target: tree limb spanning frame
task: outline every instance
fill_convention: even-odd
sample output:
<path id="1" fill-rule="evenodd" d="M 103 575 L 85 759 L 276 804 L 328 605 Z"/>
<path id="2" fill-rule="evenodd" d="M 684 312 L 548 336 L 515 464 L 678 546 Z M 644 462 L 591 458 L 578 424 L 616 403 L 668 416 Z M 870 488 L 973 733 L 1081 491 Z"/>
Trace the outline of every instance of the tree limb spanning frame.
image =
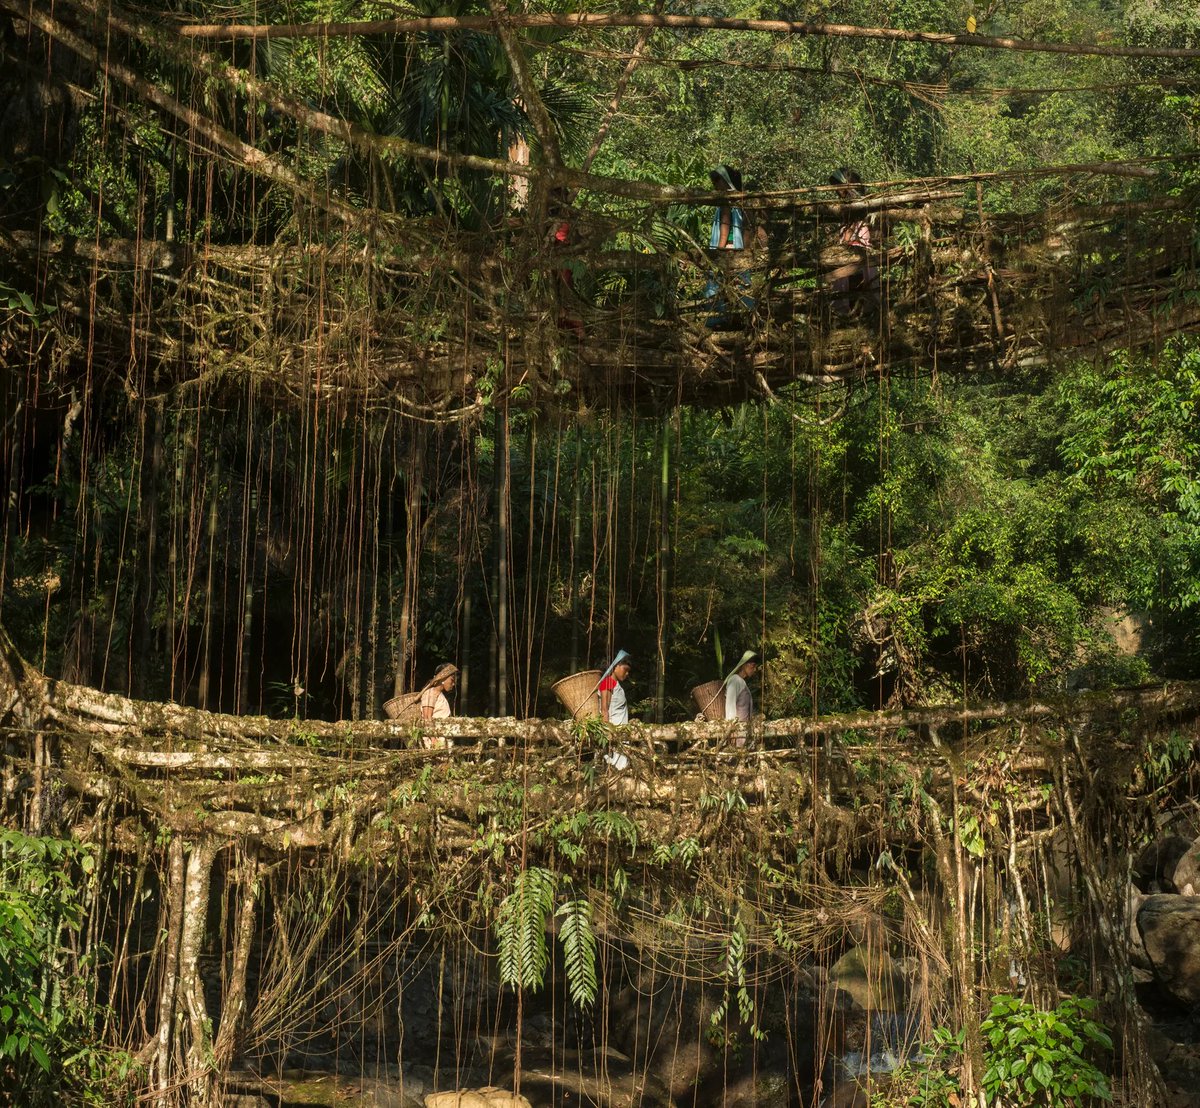
<path id="1" fill-rule="evenodd" d="M 876 210 L 871 205 L 886 206 L 894 201 L 881 197 L 842 206 L 828 204 L 835 186 L 820 185 L 758 193 L 719 194 L 709 189 L 693 189 L 596 175 L 555 163 L 537 167 L 507 159 L 447 152 L 392 136 L 379 135 L 295 100 L 265 81 L 204 52 L 168 38 L 158 27 L 124 14 L 101 0 L 67 0 L 73 7 L 101 19 L 126 36 L 159 49 L 279 111 L 299 123 L 362 150 L 392 157 L 409 157 L 449 169 L 465 169 L 529 178 L 544 174 L 553 185 L 646 202 L 713 204 L 732 198 L 755 208 L 787 209 L 827 207 L 831 215 Z M 262 151 L 244 142 L 117 63 L 109 63 L 109 71 L 156 106 L 188 123 L 232 154 L 247 169 L 296 189 L 316 204 L 315 189 Z M 1188 153 L 1134 159 L 961 174 L 924 179 L 899 179 L 873 183 L 873 188 L 936 188 L 992 180 L 1031 180 L 1083 174 L 1151 179 L 1157 173 L 1153 166 L 1199 159 L 1200 154 Z M 55 19 L 33 12 L 37 27 L 92 60 L 98 60 L 98 52 Z M 349 223 L 367 218 L 362 212 L 330 196 L 327 204 Z M 26 8 L 17 0 L 0 0 L 0 8 L 25 19 Z"/>
<path id="2" fill-rule="evenodd" d="M 802 37 L 860 39 L 907 43 L 1080 56 L 1186 59 L 1200 58 L 1200 49 L 1078 43 L 1061 43 L 968 33 L 964 34 L 800 21 L 669 14 L 576 12 L 572 13 L 510 13 L 503 22 L 513 29 L 554 28 L 575 31 L 609 28 L 639 28 L 762 33 Z M 324 38 L 387 34 L 446 33 L 460 31 L 499 33 L 499 20 L 494 16 L 445 16 L 375 20 L 281 24 L 182 24 L 179 32 L 187 38 L 223 40 L 316 37 Z"/>

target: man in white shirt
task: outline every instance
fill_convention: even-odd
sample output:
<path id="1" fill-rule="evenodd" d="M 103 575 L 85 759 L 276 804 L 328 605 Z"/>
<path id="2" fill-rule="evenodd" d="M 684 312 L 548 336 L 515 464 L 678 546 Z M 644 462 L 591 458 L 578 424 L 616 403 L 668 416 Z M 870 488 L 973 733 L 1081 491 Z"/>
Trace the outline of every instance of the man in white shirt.
<path id="1" fill-rule="evenodd" d="M 746 651 L 743 655 L 734 671 L 725 681 L 725 720 L 750 721 L 753 713 L 753 700 L 747 682 L 757 671 L 759 663 L 758 655 L 752 651 Z"/>

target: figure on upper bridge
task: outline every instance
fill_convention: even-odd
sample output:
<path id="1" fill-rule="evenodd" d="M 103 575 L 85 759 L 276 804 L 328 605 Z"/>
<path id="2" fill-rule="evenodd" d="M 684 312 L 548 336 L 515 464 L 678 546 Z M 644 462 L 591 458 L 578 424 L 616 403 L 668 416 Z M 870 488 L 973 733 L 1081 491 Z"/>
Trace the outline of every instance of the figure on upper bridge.
<path id="1" fill-rule="evenodd" d="M 871 264 L 870 253 L 872 246 L 872 217 L 864 217 L 856 220 L 852 218 L 843 224 L 839 232 L 839 244 L 861 255 L 859 259 L 835 270 L 832 275 L 832 290 L 840 296 L 833 302 L 833 310 L 839 314 L 849 314 L 863 305 L 861 296 L 852 298 L 846 293 L 859 294 L 876 289 L 878 285 L 878 270 Z M 835 186 L 839 200 L 846 204 L 864 196 L 861 176 L 852 168 L 840 167 L 829 176 L 829 183 Z"/>
<path id="2" fill-rule="evenodd" d="M 552 227 L 549 244 L 552 251 L 559 252 L 565 251 L 572 239 L 572 232 L 569 190 L 560 186 L 551 190 L 549 200 L 549 211 Z M 585 337 L 582 321 L 574 316 L 569 309 L 576 299 L 573 271 L 564 263 L 555 270 L 559 303 L 558 325 L 560 329 L 571 331 L 579 341 Z"/>
<path id="3" fill-rule="evenodd" d="M 741 207 L 722 203 L 714 211 L 710 234 L 710 248 L 742 250 L 745 245 L 745 217 Z M 737 168 L 722 164 L 710 171 L 710 179 L 717 192 L 741 192 L 744 187 L 741 172 Z"/>
<path id="4" fill-rule="evenodd" d="M 751 238 L 745 213 L 740 206 L 722 202 L 714 210 L 710 233 L 709 249 L 716 251 L 743 251 Z M 715 314 L 706 319 L 706 326 L 714 330 L 729 329 L 734 321 L 728 313 L 728 304 L 722 295 L 722 287 L 727 278 L 726 271 L 732 267 L 718 255 L 716 259 L 720 267 L 710 276 L 704 291 L 705 298 L 711 301 Z M 738 168 L 723 164 L 711 170 L 709 176 L 714 189 L 720 193 L 743 192 L 743 177 Z M 751 309 L 754 302 L 749 296 L 741 293 L 741 289 L 749 290 L 750 276 L 743 270 L 732 279 L 738 284 L 740 307 Z"/>

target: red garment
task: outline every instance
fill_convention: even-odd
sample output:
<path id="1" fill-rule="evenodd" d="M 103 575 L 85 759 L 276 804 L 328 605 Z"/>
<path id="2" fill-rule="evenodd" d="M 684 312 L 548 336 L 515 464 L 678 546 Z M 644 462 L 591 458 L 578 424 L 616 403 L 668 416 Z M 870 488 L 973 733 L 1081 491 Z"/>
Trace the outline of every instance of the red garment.
<path id="1" fill-rule="evenodd" d="M 610 692 L 616 689 L 618 683 L 616 677 L 611 675 L 602 680 L 598 686 L 598 691 L 603 692 Z"/>
<path id="2" fill-rule="evenodd" d="M 570 223 L 565 221 L 558 225 L 553 235 L 554 241 L 560 248 L 568 243 L 570 236 Z M 573 289 L 573 272 L 568 268 L 564 267 L 557 271 L 560 280 L 568 289 Z"/>
<path id="3" fill-rule="evenodd" d="M 573 331 L 577 339 L 583 340 L 584 330 L 581 322 L 564 311 L 559 314 L 558 326 L 562 329 Z M 553 235 L 553 241 L 557 247 L 565 247 L 570 239 L 571 227 L 569 221 L 563 221 L 557 225 Z M 558 279 L 562 287 L 573 292 L 574 288 L 574 275 L 571 269 L 565 266 L 556 270 Z"/>

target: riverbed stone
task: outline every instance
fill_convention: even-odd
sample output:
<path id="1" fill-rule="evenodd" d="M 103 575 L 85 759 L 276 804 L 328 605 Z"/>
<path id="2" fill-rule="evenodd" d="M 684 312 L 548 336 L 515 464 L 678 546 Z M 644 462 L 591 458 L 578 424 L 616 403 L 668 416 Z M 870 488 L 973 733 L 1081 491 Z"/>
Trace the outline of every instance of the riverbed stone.
<path id="1" fill-rule="evenodd" d="M 532 1108 L 530 1101 L 522 1095 L 493 1086 L 487 1086 L 480 1089 L 433 1093 L 425 1095 L 425 1108 Z"/>
<path id="2" fill-rule="evenodd" d="M 357 1108 L 423 1108 L 421 1096 L 422 1087 L 405 1079 L 399 1071 L 385 1076 L 352 1075 L 304 1070 L 287 1070 L 281 1074 L 262 1077 L 239 1077 L 239 1082 L 247 1092 L 252 1084 L 260 1086 L 257 1101 L 245 1100 L 243 1104 L 226 1098 L 221 1108 L 254 1108 L 258 1100 L 263 1108 L 274 1104 L 340 1107 L 353 1104 Z"/>
<path id="3" fill-rule="evenodd" d="M 1200 898 L 1169 894 L 1157 894 L 1146 897 L 1137 914 L 1137 924 L 1156 979 L 1170 995 L 1183 1004 L 1192 1005 L 1200 1004 Z"/>

